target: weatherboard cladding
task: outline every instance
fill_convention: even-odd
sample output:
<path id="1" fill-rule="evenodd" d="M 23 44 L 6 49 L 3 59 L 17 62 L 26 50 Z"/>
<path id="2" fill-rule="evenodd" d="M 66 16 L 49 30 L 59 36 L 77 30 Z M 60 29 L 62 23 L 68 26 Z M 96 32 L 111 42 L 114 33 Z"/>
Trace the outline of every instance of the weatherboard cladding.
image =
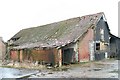
<path id="1" fill-rule="evenodd" d="M 9 40 L 13 40 L 13 44 L 18 46 L 14 47 L 14 48 L 19 49 L 29 48 L 40 47 L 58 47 L 65 46 L 65 45 L 70 43 L 72 42 L 76 42 L 88 29 L 89 28 L 93 25 L 95 24 L 96 26 L 96 24 L 99 20 L 104 14 L 102 13 L 98 13 L 96 14 L 88 15 L 80 17 L 74 18 L 73 18 L 66 20 L 62 21 L 49 24 L 41 26 L 30 28 L 24 29 L 20 31 Z"/>

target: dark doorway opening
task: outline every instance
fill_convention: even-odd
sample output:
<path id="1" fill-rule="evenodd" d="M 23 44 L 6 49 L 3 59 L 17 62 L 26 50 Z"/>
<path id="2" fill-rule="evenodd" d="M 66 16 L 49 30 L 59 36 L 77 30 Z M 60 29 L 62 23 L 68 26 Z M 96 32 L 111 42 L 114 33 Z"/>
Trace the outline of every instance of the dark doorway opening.
<path id="1" fill-rule="evenodd" d="M 100 43 L 96 43 L 96 50 L 100 50 Z"/>
<path id="2" fill-rule="evenodd" d="M 61 52 L 63 53 L 62 56 L 62 64 L 65 65 L 69 64 L 73 61 L 74 55 L 74 49 L 72 48 L 67 48 L 69 49 L 65 49 Z"/>

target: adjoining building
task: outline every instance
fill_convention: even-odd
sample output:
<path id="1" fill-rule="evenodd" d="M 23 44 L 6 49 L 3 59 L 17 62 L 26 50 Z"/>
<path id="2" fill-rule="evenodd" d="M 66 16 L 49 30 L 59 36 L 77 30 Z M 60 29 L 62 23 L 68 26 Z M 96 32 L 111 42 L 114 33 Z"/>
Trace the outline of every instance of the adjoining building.
<path id="1" fill-rule="evenodd" d="M 0 39 L 0 60 L 4 61 L 3 60 L 5 59 L 6 49 L 6 44 L 3 40 L 1 36 Z"/>
<path id="2" fill-rule="evenodd" d="M 103 12 L 102 12 L 94 14 L 88 15 L 87 15 L 80 17 L 73 18 L 66 20 L 49 24 L 36 27 L 29 28 L 21 30 L 11 38 L 8 42 L 10 49 L 10 56 L 12 60 L 21 62 L 28 61 L 32 62 L 35 61 L 43 62 L 53 64 L 51 65 L 56 65 L 61 66 L 62 64 L 66 64 L 78 62 L 83 62 L 93 60 L 100 60 L 105 58 L 110 51 L 110 39 L 109 41 L 110 36 L 110 32 L 105 16 Z"/>
<path id="3" fill-rule="evenodd" d="M 110 52 L 109 57 L 112 58 L 120 59 L 120 38 L 115 36 L 115 35 L 110 34 L 111 38 L 110 39 Z"/>

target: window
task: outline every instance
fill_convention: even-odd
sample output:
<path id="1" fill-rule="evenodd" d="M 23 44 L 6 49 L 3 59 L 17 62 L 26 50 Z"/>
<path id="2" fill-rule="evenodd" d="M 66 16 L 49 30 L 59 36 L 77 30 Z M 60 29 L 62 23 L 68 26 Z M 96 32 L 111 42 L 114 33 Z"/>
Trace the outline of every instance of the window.
<path id="1" fill-rule="evenodd" d="M 100 43 L 96 43 L 96 50 L 100 50 Z"/>
<path id="2" fill-rule="evenodd" d="M 103 42 L 104 40 L 104 30 L 102 29 L 100 29 L 101 39 Z"/>

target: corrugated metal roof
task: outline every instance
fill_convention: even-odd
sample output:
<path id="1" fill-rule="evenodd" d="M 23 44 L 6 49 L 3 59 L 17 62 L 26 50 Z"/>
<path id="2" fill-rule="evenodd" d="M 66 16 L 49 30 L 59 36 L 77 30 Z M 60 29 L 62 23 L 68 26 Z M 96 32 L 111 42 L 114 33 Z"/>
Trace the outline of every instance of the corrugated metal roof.
<path id="1" fill-rule="evenodd" d="M 13 41 L 13 45 L 14 44 L 19 46 L 13 47 L 19 49 L 23 48 L 27 48 L 42 47 L 58 47 L 63 46 L 72 42 L 74 42 L 84 34 L 91 25 L 96 24 L 99 20 L 104 14 L 104 13 L 100 12 L 102 13 L 100 13 L 89 15 L 84 16 L 80 17 L 73 18 L 66 20 L 62 21 L 49 24 L 41 26 L 35 27 L 24 29 L 20 31 L 14 36 L 9 40 L 17 39 L 15 40 L 17 41 Z"/>

